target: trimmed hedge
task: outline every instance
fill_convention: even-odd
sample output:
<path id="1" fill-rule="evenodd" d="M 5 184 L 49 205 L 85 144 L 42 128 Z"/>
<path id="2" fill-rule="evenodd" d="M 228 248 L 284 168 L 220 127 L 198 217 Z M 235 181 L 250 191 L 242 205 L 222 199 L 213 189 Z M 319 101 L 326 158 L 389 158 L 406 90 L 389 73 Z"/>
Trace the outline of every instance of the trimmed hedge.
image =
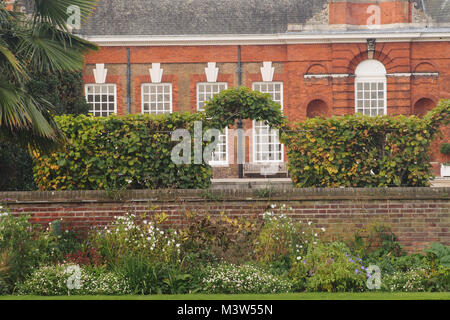
<path id="1" fill-rule="evenodd" d="M 210 165 L 204 164 L 191 164 L 175 165 L 171 159 L 172 148 L 180 142 L 171 142 L 171 134 L 174 130 L 182 128 L 189 130 L 193 136 L 194 121 L 204 121 L 204 114 L 175 113 L 167 115 L 131 115 L 122 117 L 112 116 L 105 118 L 95 118 L 88 116 L 61 116 L 56 118 L 59 127 L 67 137 L 68 141 L 62 150 L 48 155 L 35 154 L 35 161 L 34 176 L 40 190 L 107 190 L 175 188 L 184 189 L 209 188 L 212 173 Z"/>
<path id="2" fill-rule="evenodd" d="M 314 118 L 298 124 L 290 131 L 284 133 L 282 137 L 284 143 L 288 146 L 289 172 L 296 187 L 376 187 L 399 186 L 428 186 L 432 177 L 429 152 L 431 143 L 441 126 L 447 124 L 450 116 L 450 100 L 444 100 L 422 119 L 415 116 L 410 117 L 402 116 L 387 116 L 371 117 L 358 114 L 328 118 Z"/>

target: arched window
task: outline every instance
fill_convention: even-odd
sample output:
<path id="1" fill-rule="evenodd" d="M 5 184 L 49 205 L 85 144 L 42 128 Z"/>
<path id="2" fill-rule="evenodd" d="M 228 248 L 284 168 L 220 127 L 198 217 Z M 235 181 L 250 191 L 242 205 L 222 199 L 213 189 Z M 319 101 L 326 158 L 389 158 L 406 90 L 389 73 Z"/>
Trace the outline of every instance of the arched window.
<path id="1" fill-rule="evenodd" d="M 355 84 L 355 112 L 367 115 L 374 116 L 387 114 L 386 74 L 386 70 L 383 64 L 376 60 L 370 59 L 362 62 L 357 66 L 355 73 L 356 77 Z"/>

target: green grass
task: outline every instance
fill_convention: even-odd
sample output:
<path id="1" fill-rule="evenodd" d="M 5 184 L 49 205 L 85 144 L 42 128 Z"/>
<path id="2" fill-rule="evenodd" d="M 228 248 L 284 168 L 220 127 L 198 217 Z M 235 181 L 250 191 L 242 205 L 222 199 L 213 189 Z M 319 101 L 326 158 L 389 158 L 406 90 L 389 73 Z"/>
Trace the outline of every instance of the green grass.
<path id="1" fill-rule="evenodd" d="M 428 293 L 402 293 L 367 292 L 363 293 L 305 293 L 291 294 L 269 295 L 255 294 L 251 295 L 198 295 L 194 294 L 190 295 L 162 295 L 140 296 L 135 295 L 131 296 L 74 296 L 52 297 L 30 296 L 0 296 L 0 300 L 450 300 L 450 292 Z"/>

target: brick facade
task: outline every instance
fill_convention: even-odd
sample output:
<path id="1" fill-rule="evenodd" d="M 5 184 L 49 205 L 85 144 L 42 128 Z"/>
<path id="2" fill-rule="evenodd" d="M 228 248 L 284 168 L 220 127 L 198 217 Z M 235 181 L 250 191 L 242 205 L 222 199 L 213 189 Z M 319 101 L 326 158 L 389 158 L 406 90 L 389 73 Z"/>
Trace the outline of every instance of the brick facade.
<path id="1" fill-rule="evenodd" d="M 326 116 L 352 114 L 355 110 L 354 72 L 358 64 L 368 58 L 367 43 L 328 43 L 326 44 L 258 45 L 242 45 L 243 85 L 251 88 L 254 82 L 262 81 L 260 70 L 263 61 L 272 61 L 275 68 L 274 81 L 283 82 L 284 100 L 284 112 L 292 122 L 305 120 L 309 113 Z M 383 63 L 387 71 L 387 111 L 389 115 L 410 114 L 421 115 L 436 105 L 439 99 L 450 99 L 450 42 L 376 42 L 374 58 Z M 215 61 L 219 70 L 218 82 L 227 82 L 229 86 L 237 86 L 237 46 L 220 46 L 131 47 L 131 113 L 141 113 L 141 83 L 150 82 L 149 70 L 152 62 L 159 62 L 164 72 L 162 82 L 172 82 L 173 111 L 196 111 L 196 83 L 207 81 L 204 70 L 208 62 Z M 86 83 L 94 82 L 92 71 L 96 63 L 104 63 L 108 71 L 107 82 L 116 83 L 118 90 L 118 114 L 122 115 L 127 113 L 126 95 L 126 52 L 125 48 L 109 47 L 102 47 L 100 51 L 86 56 L 85 79 Z M 434 164 L 434 173 L 439 176 L 440 163 L 445 161 L 444 156 L 439 151 L 440 144 L 444 141 L 449 141 L 449 128 L 443 128 L 444 135 L 433 144 L 432 160 Z M 251 136 L 247 139 L 246 158 L 251 161 L 252 140 Z M 350 76 L 312 78 L 304 75 L 342 74 Z M 236 177 L 236 170 L 217 168 L 216 172 L 227 172 Z M 319 104 L 321 107 L 315 113 L 310 109 Z M 251 123 L 247 123 L 247 129 L 251 129 Z"/>
<path id="2" fill-rule="evenodd" d="M 117 9 L 108 1 L 101 0 L 99 11 L 91 20 L 98 21 L 80 32 L 89 40 L 102 39 L 99 51 L 87 54 L 85 58 L 84 79 L 86 84 L 95 83 L 93 72 L 96 64 L 104 64 L 108 71 L 106 83 L 115 84 L 117 89 L 117 111 L 119 115 L 142 112 L 141 85 L 150 82 L 149 70 L 153 63 L 159 63 L 164 71 L 162 83 L 172 83 L 172 111 L 197 112 L 197 83 L 206 81 L 205 68 L 208 62 L 214 62 L 219 69 L 218 82 L 227 82 L 229 87 L 238 85 L 237 65 L 239 44 L 242 50 L 242 85 L 252 88 L 252 83 L 262 81 L 261 68 L 263 62 L 270 61 L 275 69 L 273 81 L 283 82 L 283 110 L 291 122 L 302 121 L 309 117 L 351 114 L 355 112 L 355 71 L 359 63 L 373 58 L 383 64 L 387 73 L 387 115 L 423 115 L 437 104 L 439 99 L 450 99 L 450 53 L 448 3 L 444 0 L 431 3 L 407 0 L 325 0 L 319 1 L 297 0 L 291 1 L 298 12 L 291 12 L 296 19 L 286 22 L 285 33 L 269 33 L 259 31 L 274 23 L 278 29 L 284 20 L 270 20 L 276 12 L 282 17 L 284 8 L 273 5 L 271 13 L 259 11 L 261 15 L 268 14 L 266 23 L 260 25 L 256 22 L 241 36 L 240 32 L 230 33 L 236 26 L 227 24 L 223 35 L 216 33 L 220 40 L 209 40 L 207 31 L 198 25 L 193 41 L 187 40 L 194 35 L 181 28 L 168 34 L 161 29 L 155 33 L 141 32 L 142 22 L 138 27 L 132 19 L 124 24 L 137 38 L 130 34 L 111 35 L 110 29 L 116 30 L 117 22 L 124 23 L 120 10 L 125 10 L 129 15 L 133 10 Z M 214 176 L 220 178 L 237 176 L 236 163 L 236 139 L 230 133 L 228 159 L 232 160 L 229 165 L 214 168 Z M 439 151 L 441 143 L 450 141 L 450 131 L 448 127 L 442 129 L 443 136 L 435 140 L 432 146 L 432 161 L 434 174 L 440 176 L 440 165 L 447 160 Z M 253 162 L 253 143 L 252 122 L 246 121 L 243 128 L 248 132 L 246 139 L 246 162 Z M 136 21 L 147 15 L 158 15 L 158 9 L 148 13 L 145 1 L 133 0 L 134 6 L 142 8 L 133 13 Z M 233 21 L 233 12 L 248 5 L 240 1 L 235 9 L 231 1 L 223 21 Z M 7 9 L 26 10 L 29 6 L 24 1 L 7 0 Z M 130 52 L 130 85 L 127 80 L 127 48 Z M 161 40 L 162 35 L 174 35 L 176 44 Z M 286 36 L 285 40 L 262 40 L 269 35 Z M 211 16 L 202 16 L 207 21 L 221 22 Z M 369 48 L 370 39 L 376 40 L 374 47 Z M 426 37 L 430 32 L 443 36 Z M 224 45 L 235 36 L 234 44 Z M 128 84 L 131 88 L 131 95 L 127 97 Z M 128 97 L 132 103 L 128 112 Z M 348 37 L 357 33 L 358 37 Z M 255 9 L 250 5 L 247 10 Z M 165 21 L 172 27 L 171 21 Z M 306 9 L 316 7 L 313 11 Z M 244 28 L 243 21 L 239 24 Z"/>
<path id="3" fill-rule="evenodd" d="M 293 219 L 304 221 L 313 221 L 317 226 L 326 228 L 330 237 L 339 238 L 350 238 L 356 231 L 374 224 L 389 226 L 398 237 L 400 243 L 410 252 L 420 251 L 433 242 L 440 242 L 450 246 L 450 188 L 393 188 L 391 189 L 305 189 L 280 191 L 271 195 L 271 199 L 260 198 L 250 191 L 211 191 L 212 198 L 221 200 L 206 200 L 204 192 L 196 190 L 152 190 L 127 191 L 116 195 L 116 200 L 105 192 L 101 191 L 19 192 L 0 193 L 0 199 L 9 199 L 5 202 L 13 214 L 30 214 L 34 223 L 47 224 L 55 220 L 62 219 L 67 227 L 84 230 L 92 226 L 105 226 L 115 217 L 129 213 L 150 215 L 163 212 L 169 216 L 169 224 L 178 226 L 182 225 L 185 211 L 194 211 L 203 214 L 219 215 L 223 212 L 233 217 L 247 217 L 266 212 L 271 204 L 285 205 L 292 208 L 290 215 Z"/>

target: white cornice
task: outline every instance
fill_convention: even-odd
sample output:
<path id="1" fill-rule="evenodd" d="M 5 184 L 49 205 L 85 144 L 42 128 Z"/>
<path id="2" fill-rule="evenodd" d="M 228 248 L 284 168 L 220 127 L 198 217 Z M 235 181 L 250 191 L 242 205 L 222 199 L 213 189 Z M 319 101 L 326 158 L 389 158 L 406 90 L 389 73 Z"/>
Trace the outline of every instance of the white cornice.
<path id="1" fill-rule="evenodd" d="M 263 35 L 212 35 L 190 36 L 125 36 L 121 35 L 117 36 L 83 36 L 84 39 L 95 43 L 101 46 L 187 46 L 210 45 L 259 45 L 306 44 L 329 43 L 366 43 L 368 38 L 376 39 L 379 42 L 411 42 L 434 41 L 450 41 L 450 29 L 446 29 L 440 32 L 383 32 L 374 33 L 360 32 L 299 34 L 301 33 L 290 33 Z"/>

